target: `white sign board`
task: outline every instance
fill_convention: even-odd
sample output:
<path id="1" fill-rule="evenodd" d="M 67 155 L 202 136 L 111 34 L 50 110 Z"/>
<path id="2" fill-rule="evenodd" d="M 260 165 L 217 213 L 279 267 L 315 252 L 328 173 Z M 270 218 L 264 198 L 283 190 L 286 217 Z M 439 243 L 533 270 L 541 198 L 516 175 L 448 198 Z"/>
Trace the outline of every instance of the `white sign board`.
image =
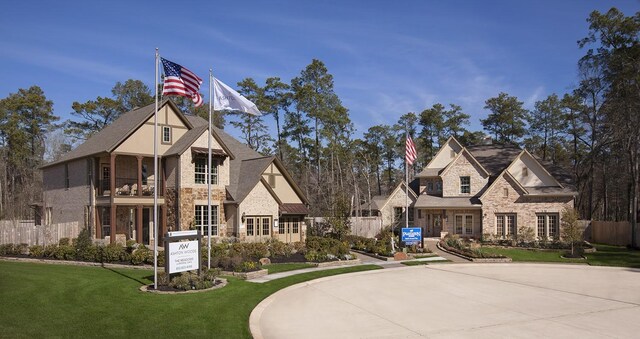
<path id="1" fill-rule="evenodd" d="M 198 231 L 196 230 L 189 230 L 187 231 L 178 231 L 168 232 L 168 236 L 170 237 L 185 236 L 196 236 Z"/>
<path id="2" fill-rule="evenodd" d="M 169 243 L 169 252 L 168 256 L 169 264 L 169 273 L 175 273 L 199 269 L 199 265 L 200 263 L 198 250 L 199 242 L 195 239 L 194 241 L 174 242 Z"/>

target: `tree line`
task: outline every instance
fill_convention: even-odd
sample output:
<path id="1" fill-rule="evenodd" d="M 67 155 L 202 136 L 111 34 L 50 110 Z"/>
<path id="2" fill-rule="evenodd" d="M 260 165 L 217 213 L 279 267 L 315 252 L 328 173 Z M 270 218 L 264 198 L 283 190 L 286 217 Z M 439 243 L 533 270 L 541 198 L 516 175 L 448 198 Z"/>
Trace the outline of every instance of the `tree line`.
<path id="1" fill-rule="evenodd" d="M 333 77 L 323 62 L 315 59 L 294 78 L 286 81 L 274 76 L 261 85 L 251 78 L 244 79 L 237 84 L 238 91 L 257 104 L 263 115 L 255 116 L 237 112 L 230 113 L 214 112 L 214 124 L 222 129 L 227 125 L 237 129 L 246 145 L 262 153 L 277 155 L 285 164 L 309 198 L 313 215 L 334 216 L 348 215 L 359 204 L 371 201 L 373 196 L 388 194 L 404 177 L 404 141 L 406 130 L 414 137 L 419 157 L 410 170 L 413 175 L 425 167 L 449 136 L 454 136 L 464 145 L 480 144 L 487 133 L 496 142 L 524 147 L 545 162 L 561 167 L 572 174 L 579 192 L 576 205 L 582 218 L 598 220 L 631 220 L 636 225 L 640 174 L 640 84 L 640 12 L 628 17 L 613 7 L 606 13 L 592 12 L 587 21 L 590 25 L 586 36 L 577 43 L 584 55 L 577 63 L 578 75 L 576 88 L 566 93 L 552 93 L 528 110 L 517 97 L 502 92 L 486 100 L 484 108 L 490 113 L 481 122 L 484 131 L 469 130 L 471 115 L 455 103 L 437 103 L 419 112 L 411 112 L 401 115 L 395 124 L 370 126 L 358 139 L 348 111 L 334 90 Z M 62 122 L 52 113 L 52 105 L 38 86 L 19 90 L 0 101 L 0 218 L 22 217 L 29 213 L 28 203 L 39 200 L 42 183 L 37 167 L 71 149 L 70 145 L 87 138 L 125 112 L 153 102 L 153 94 L 143 82 L 131 79 L 115 85 L 110 96 L 71 105 L 73 119 Z M 183 98 L 171 97 L 184 112 L 208 118 L 207 104 L 197 108 Z M 267 119 L 272 119 L 276 128 L 275 136 L 270 133 Z"/>

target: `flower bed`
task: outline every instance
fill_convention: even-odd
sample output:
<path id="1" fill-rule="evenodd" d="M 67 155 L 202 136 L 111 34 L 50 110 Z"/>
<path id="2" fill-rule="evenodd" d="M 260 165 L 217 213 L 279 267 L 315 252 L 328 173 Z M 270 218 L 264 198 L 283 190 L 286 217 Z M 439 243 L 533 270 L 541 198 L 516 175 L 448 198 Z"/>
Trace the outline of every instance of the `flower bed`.
<path id="1" fill-rule="evenodd" d="M 442 240 L 438 243 L 438 247 L 445 251 L 462 257 L 468 260 L 475 261 L 474 259 L 491 259 L 492 262 L 495 259 L 510 259 L 506 257 L 507 256 L 484 253 L 478 249 L 473 249 L 463 240 L 457 237 L 453 236 L 448 236 Z"/>

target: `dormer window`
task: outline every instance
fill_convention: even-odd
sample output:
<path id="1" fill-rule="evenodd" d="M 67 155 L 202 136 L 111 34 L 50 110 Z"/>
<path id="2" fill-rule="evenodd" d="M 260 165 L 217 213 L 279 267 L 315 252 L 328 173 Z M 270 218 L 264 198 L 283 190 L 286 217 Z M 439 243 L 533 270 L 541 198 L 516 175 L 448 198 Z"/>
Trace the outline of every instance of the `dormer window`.
<path id="1" fill-rule="evenodd" d="M 433 182 L 428 182 L 427 186 L 427 190 L 428 192 L 432 192 L 433 190 Z"/>

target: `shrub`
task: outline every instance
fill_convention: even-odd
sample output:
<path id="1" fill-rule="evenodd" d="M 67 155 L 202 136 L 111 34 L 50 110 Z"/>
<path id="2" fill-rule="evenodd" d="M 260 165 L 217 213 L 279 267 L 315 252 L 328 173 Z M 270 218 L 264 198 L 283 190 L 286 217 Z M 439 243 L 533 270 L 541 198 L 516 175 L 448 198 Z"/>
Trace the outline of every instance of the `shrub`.
<path id="1" fill-rule="evenodd" d="M 337 257 L 347 254 L 349 254 L 349 246 L 347 242 L 343 242 L 335 239 L 323 237 L 307 237 L 306 243 L 307 251 L 314 251 L 325 256 L 328 254 L 331 254 Z"/>
<path id="2" fill-rule="evenodd" d="M 165 251 L 161 250 L 159 250 L 157 259 L 158 267 L 162 267 L 165 266 Z M 153 257 L 153 252 L 152 250 L 150 262 L 149 264 L 153 265 L 154 258 Z"/>
<path id="3" fill-rule="evenodd" d="M 44 251 L 44 247 L 40 245 L 29 246 L 29 255 L 32 257 L 39 258 L 43 257 Z"/>
<path id="4" fill-rule="evenodd" d="M 179 275 L 173 278 L 168 284 L 170 286 L 176 289 L 185 290 L 194 290 L 205 289 L 213 286 L 217 277 L 219 274 L 219 269 L 210 269 L 212 270 L 203 269 L 199 275 L 195 273 L 191 272 L 183 272 Z M 166 282 L 168 276 L 163 274 L 162 281 L 159 274 L 159 279 L 162 282 Z"/>
<path id="5" fill-rule="evenodd" d="M 131 263 L 135 265 L 139 265 L 150 262 L 153 263 L 153 252 L 145 247 L 144 246 L 135 250 L 131 255 Z"/>
<path id="6" fill-rule="evenodd" d="M 296 253 L 305 253 L 306 249 L 306 245 L 305 242 L 297 241 L 299 242 L 295 242 L 291 245 L 293 245 L 293 249 L 295 252 Z"/>
<path id="7" fill-rule="evenodd" d="M 43 257 L 48 258 L 54 258 L 55 252 L 56 254 L 57 248 L 58 246 L 54 244 L 51 244 L 44 247 Z"/>
<path id="8" fill-rule="evenodd" d="M 267 242 L 269 249 L 270 255 L 273 256 L 284 256 L 288 257 L 291 253 L 292 252 L 292 248 L 290 247 L 285 243 L 275 238 L 271 239 Z"/>
<path id="9" fill-rule="evenodd" d="M 74 245 L 76 249 L 76 255 L 77 259 L 87 261 L 98 261 L 97 256 L 97 249 L 95 245 L 93 245 L 88 229 L 82 229 L 77 237 L 74 242 Z"/>
<path id="10" fill-rule="evenodd" d="M 70 239 L 68 238 L 60 238 L 58 244 L 58 245 L 63 246 L 71 245 Z"/>
<path id="11" fill-rule="evenodd" d="M 239 272 L 248 272 L 255 271 L 259 269 L 260 269 L 260 264 L 259 262 L 251 261 L 244 261 L 239 265 L 234 268 L 234 271 Z"/>
<path id="12" fill-rule="evenodd" d="M 75 258 L 75 247 L 74 247 L 69 244 L 65 245 L 60 245 L 56 247 L 54 253 L 53 252 L 53 257 L 58 260 L 74 260 Z"/>
<path id="13" fill-rule="evenodd" d="M 191 290 L 191 283 L 190 276 L 189 272 L 182 272 L 181 274 L 171 279 L 170 286 L 181 290 Z"/>
<path id="14" fill-rule="evenodd" d="M 257 260 L 264 257 L 268 257 L 269 253 L 269 248 L 266 243 L 258 242 L 252 243 L 235 243 L 231 245 L 230 251 L 230 255 L 239 255 L 244 258 L 247 259 Z"/>
<path id="15" fill-rule="evenodd" d="M 13 244 L 4 244 L 0 245 L 0 255 L 11 255 L 13 252 Z"/>
<path id="16" fill-rule="evenodd" d="M 125 248 L 121 245 L 116 243 L 114 244 L 109 244 L 103 248 L 103 252 L 102 261 L 105 262 L 117 262 L 122 260 L 126 253 Z"/>

